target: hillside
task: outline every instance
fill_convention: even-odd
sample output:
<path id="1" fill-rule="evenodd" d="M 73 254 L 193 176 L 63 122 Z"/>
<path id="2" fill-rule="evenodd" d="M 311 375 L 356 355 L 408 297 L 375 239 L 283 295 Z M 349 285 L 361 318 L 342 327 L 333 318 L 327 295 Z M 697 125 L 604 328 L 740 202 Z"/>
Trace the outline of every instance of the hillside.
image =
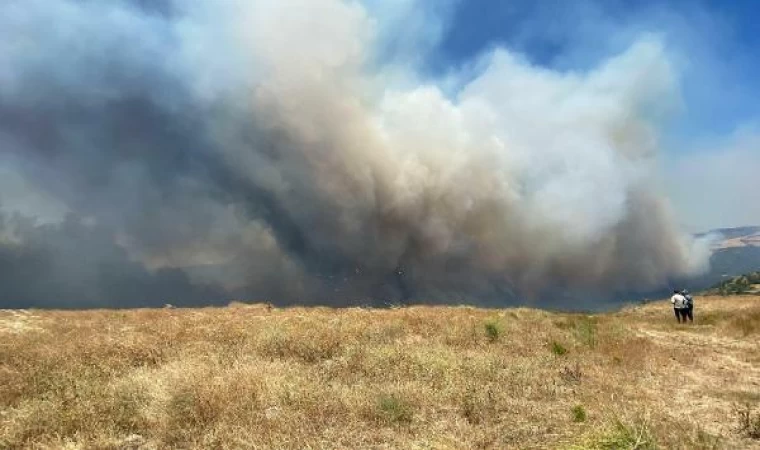
<path id="1" fill-rule="evenodd" d="M 736 276 L 726 279 L 707 290 L 706 293 L 712 295 L 755 295 L 760 294 L 760 271 Z"/>
<path id="2" fill-rule="evenodd" d="M 717 237 L 712 246 L 713 252 L 710 259 L 710 268 L 709 272 L 695 278 L 683 280 L 677 280 L 676 284 L 686 286 L 693 291 L 708 289 L 719 283 L 727 281 L 736 276 L 751 272 L 760 271 L 760 226 L 748 226 L 744 227 L 718 229 L 703 233 L 697 234 L 696 237 L 703 237 L 709 235 Z M 659 295 L 667 294 L 664 290 Z"/>
<path id="3" fill-rule="evenodd" d="M 723 242 L 727 240 L 744 238 L 754 236 L 760 234 L 760 226 L 753 225 L 751 226 L 728 228 L 718 228 L 705 232 L 696 234 L 696 237 L 702 237 L 708 235 L 720 235 L 722 239 L 718 242 Z"/>
<path id="4" fill-rule="evenodd" d="M 750 246 L 760 246 L 760 226 L 744 226 L 746 227 L 727 228 L 715 229 L 705 233 L 700 233 L 695 236 L 702 237 L 708 235 L 719 236 L 714 245 L 715 248 L 730 248 Z"/>
<path id="5" fill-rule="evenodd" d="M 0 311 L 0 448 L 388 448 L 453 449 L 466 448 L 665 449 L 760 448 L 759 432 L 760 402 L 760 296 L 696 297 L 696 324 L 676 325 L 667 302 L 650 303 L 614 313 L 591 316 L 553 313 L 528 309 L 489 310 L 465 307 L 418 307 L 387 309 L 270 308 L 264 305 L 198 309 L 158 309 L 73 312 L 28 310 Z M 742 411 L 751 415 L 742 428 Z"/>

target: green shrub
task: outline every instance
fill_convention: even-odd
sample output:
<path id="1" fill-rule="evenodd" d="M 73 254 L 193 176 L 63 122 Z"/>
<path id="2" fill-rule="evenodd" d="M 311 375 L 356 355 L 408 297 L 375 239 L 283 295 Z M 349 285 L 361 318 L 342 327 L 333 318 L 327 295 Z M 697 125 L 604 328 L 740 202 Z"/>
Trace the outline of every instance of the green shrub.
<path id="1" fill-rule="evenodd" d="M 583 317 L 576 321 L 574 329 L 576 339 L 583 344 L 591 348 L 597 347 L 597 324 L 595 319 L 590 317 Z"/>
<path id="2" fill-rule="evenodd" d="M 502 334 L 502 327 L 497 321 L 493 320 L 488 322 L 484 324 L 485 332 L 486 336 L 490 342 L 496 342 Z"/>
<path id="3" fill-rule="evenodd" d="M 583 443 L 570 447 L 570 450 L 656 450 L 660 448 L 649 426 L 644 422 L 636 422 L 632 424 L 627 424 L 617 420 L 611 429 L 599 434 L 586 439 Z"/>
<path id="4" fill-rule="evenodd" d="M 552 353 L 558 356 L 560 356 L 565 355 L 568 351 L 562 344 L 556 341 L 552 341 L 551 345 L 551 349 Z"/>
<path id="5" fill-rule="evenodd" d="M 585 408 L 581 405 L 576 405 L 571 409 L 571 413 L 573 421 L 576 422 L 580 423 L 581 422 L 585 422 L 587 418 L 587 414 Z"/>
<path id="6" fill-rule="evenodd" d="M 384 418 L 391 423 L 410 423 L 413 418 L 413 409 L 411 405 L 394 395 L 387 395 L 381 397 L 379 401 L 379 408 Z"/>

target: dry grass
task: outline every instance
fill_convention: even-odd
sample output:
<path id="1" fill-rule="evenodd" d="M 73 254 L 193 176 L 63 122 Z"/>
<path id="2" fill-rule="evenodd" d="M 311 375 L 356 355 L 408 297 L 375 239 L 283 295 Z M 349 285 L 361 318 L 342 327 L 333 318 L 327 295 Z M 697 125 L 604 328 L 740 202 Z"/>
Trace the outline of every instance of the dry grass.
<path id="1" fill-rule="evenodd" d="M 741 430 L 736 404 L 747 405 L 752 419 L 760 395 L 759 297 L 697 298 L 695 325 L 677 325 L 667 304 L 657 303 L 596 316 L 551 313 L 528 309 L 490 310 L 462 307 L 421 307 L 384 309 L 277 308 L 239 304 L 226 308 L 72 312 L 48 311 L 0 312 L 0 448 L 134 448 L 382 448 L 457 449 L 461 448 L 672 449 L 760 448 L 760 442 Z"/>

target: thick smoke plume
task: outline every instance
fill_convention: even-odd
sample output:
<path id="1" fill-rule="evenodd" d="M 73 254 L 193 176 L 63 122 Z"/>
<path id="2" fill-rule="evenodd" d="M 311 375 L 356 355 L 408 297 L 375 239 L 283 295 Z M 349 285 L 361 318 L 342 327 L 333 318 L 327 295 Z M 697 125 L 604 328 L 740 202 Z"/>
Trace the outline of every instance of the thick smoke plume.
<path id="1" fill-rule="evenodd" d="M 68 212 L 62 223 L 35 223 L 17 216 L 3 215 L 0 262 L 3 266 L 2 297 L 11 304 L 114 305 L 215 302 L 239 296 L 254 300 L 338 304 L 406 301 L 561 302 L 573 291 L 594 299 L 629 290 L 654 288 L 704 268 L 708 253 L 679 231 L 666 201 L 653 189 L 659 127 L 678 106 L 678 76 L 660 40 L 646 35 L 625 52 L 586 72 L 562 73 L 536 67 L 507 49 L 495 49 L 468 66 L 437 79 L 419 75 L 411 67 L 408 48 L 396 58 L 386 44 L 402 24 L 384 19 L 405 14 L 341 0 L 171 1 L 5 0 L 0 7 L 0 165 L 24 179 L 24 189 Z M 423 51 L 431 39 L 422 31 L 408 42 Z M 392 2 L 392 7 L 417 11 L 415 2 Z"/>

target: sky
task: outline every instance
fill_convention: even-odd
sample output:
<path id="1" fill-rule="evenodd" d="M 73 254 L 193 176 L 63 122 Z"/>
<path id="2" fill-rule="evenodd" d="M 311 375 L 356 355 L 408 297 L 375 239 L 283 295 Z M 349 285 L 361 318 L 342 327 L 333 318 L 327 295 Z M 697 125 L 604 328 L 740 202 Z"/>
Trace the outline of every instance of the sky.
<path id="1" fill-rule="evenodd" d="M 520 300 L 579 306 L 582 299 L 618 299 L 619 293 L 659 288 L 709 270 L 709 242 L 692 234 L 713 228 L 760 224 L 760 209 L 753 203 L 760 188 L 760 120 L 756 15 L 750 2 L 741 2 L 398 0 L 159 0 L 7 0 L 0 3 L 0 293 L 20 304 L 117 305 L 161 304 L 166 296 L 178 296 L 198 305 L 204 298 L 238 296 L 336 304 L 432 298 L 439 302 Z"/>
<path id="2" fill-rule="evenodd" d="M 669 53 L 678 61 L 681 108 L 664 126 L 662 146 L 661 181 L 679 214 L 682 226 L 695 231 L 760 223 L 760 207 L 754 199 L 760 190 L 760 101 L 760 37 L 756 25 L 760 19 L 760 5 L 750 0 L 730 1 L 581 1 L 565 2 L 560 0 L 520 1 L 467 0 L 456 3 L 448 12 L 449 22 L 427 64 L 430 71 L 446 70 L 452 65 L 465 63 L 474 56 L 495 46 L 505 46 L 520 52 L 533 64 L 564 71 L 585 70 L 612 54 L 619 52 L 644 33 L 654 33 L 662 38 Z"/>
<path id="3" fill-rule="evenodd" d="M 387 2 L 364 0 L 365 7 L 377 9 L 398 23 L 386 45 L 393 58 L 410 51 L 408 63 L 417 65 L 420 71 L 434 77 L 466 66 L 495 47 L 504 47 L 520 54 L 536 66 L 567 72 L 588 70 L 607 58 L 623 51 L 644 34 L 651 33 L 664 41 L 668 53 L 678 65 L 679 75 L 680 110 L 663 123 L 659 180 L 679 214 L 681 225 L 693 232 L 760 223 L 760 207 L 753 206 L 753 193 L 760 190 L 760 177 L 754 176 L 760 168 L 760 105 L 759 101 L 760 37 L 755 26 L 760 16 L 760 7 L 752 0 L 722 1 L 663 1 L 583 0 L 568 2 L 557 0 L 529 1 L 454 0 L 434 1 L 395 0 Z M 64 208 L 41 193 L 22 189 L 23 181 L 9 169 L 0 167 L 5 181 L 5 190 L 0 197 L 5 208 L 27 212 L 34 209 L 41 218 L 59 218 Z M 161 12 L 171 11 L 170 2 L 140 2 L 141 7 Z"/>

